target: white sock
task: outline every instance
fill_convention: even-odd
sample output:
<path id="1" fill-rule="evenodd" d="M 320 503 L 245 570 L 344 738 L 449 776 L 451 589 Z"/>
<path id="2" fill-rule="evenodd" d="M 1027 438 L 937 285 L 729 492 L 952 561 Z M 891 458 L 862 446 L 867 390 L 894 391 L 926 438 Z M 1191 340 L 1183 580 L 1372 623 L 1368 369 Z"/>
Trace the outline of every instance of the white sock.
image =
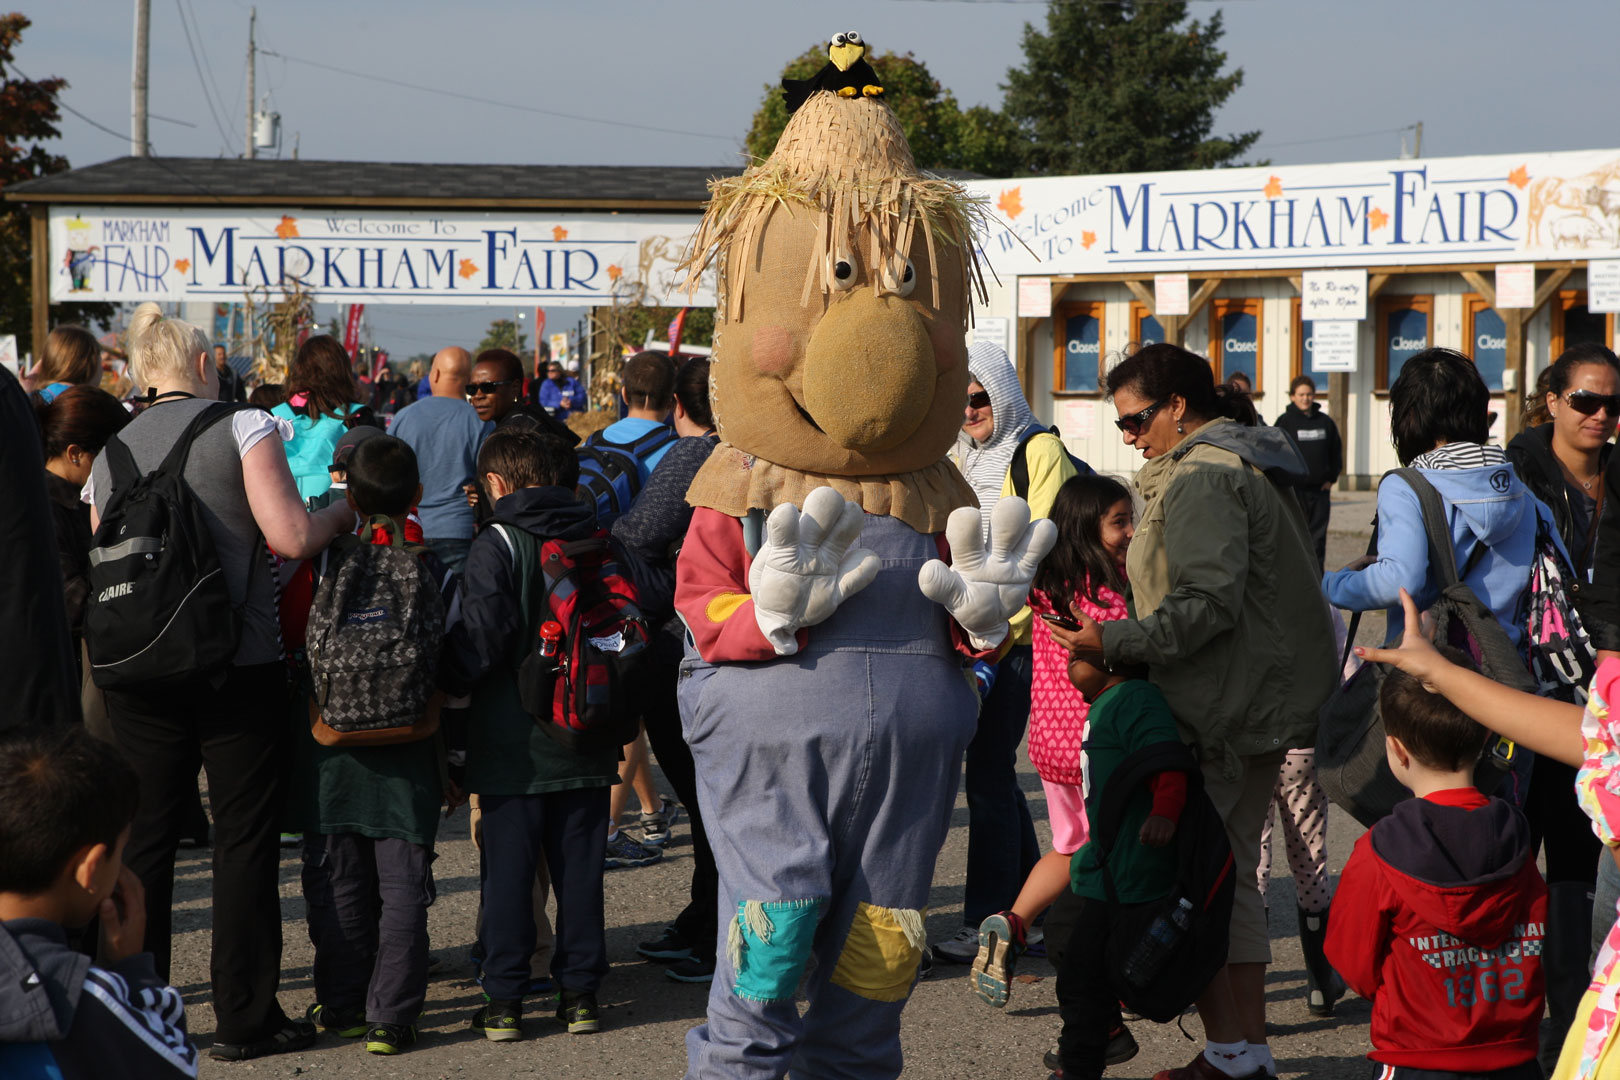
<path id="1" fill-rule="evenodd" d="M 1263 1066 L 1270 1077 L 1277 1077 L 1277 1066 L 1268 1044 L 1260 1044 L 1248 1043 L 1248 1050 L 1251 1057 L 1255 1062 L 1257 1066 Z"/>
<path id="2" fill-rule="evenodd" d="M 1204 1054 L 1205 1058 L 1225 1075 L 1234 1079 L 1250 1075 L 1260 1066 L 1251 1054 L 1249 1044 L 1242 1040 L 1232 1043 L 1220 1043 L 1207 1040 Z"/>
<path id="3" fill-rule="evenodd" d="M 620 830 L 616 828 L 609 833 L 607 840 L 608 843 L 612 843 L 620 834 Z"/>

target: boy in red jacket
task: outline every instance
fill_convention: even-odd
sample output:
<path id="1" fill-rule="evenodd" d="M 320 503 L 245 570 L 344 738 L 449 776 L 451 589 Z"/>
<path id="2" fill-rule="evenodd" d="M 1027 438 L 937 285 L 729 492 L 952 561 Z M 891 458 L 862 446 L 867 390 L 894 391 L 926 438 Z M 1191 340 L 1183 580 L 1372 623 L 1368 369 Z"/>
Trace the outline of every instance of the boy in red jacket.
<path id="1" fill-rule="evenodd" d="M 1543 1005 L 1542 941 L 1546 915 L 1546 887 L 1536 867 L 1525 816 L 1507 802 L 1482 795 L 1472 784 L 1473 768 L 1490 735 L 1484 728 L 1411 676 L 1391 668 L 1379 693 L 1388 759 L 1395 776 L 1418 797 L 1403 803 L 1359 839 L 1343 873 L 1327 929 L 1326 955 L 1355 992 L 1373 1002 L 1371 1059 L 1386 1065 L 1381 1080 L 1488 1076 L 1496 1080 L 1534 1080 L 1542 1075 L 1536 1060 Z M 1440 650 L 1458 665 L 1474 667 L 1460 651 L 1442 646 Z"/>

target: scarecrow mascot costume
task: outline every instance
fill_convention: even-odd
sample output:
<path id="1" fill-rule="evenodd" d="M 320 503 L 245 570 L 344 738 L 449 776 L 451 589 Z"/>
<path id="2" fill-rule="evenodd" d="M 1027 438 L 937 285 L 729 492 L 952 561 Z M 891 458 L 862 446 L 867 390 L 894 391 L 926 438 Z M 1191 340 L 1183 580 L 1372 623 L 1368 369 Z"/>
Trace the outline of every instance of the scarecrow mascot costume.
<path id="1" fill-rule="evenodd" d="M 688 1033 L 689 1078 L 894 1077 L 901 1073 L 900 1018 L 924 948 L 924 907 L 978 710 L 966 663 L 996 654 L 1056 531 L 1015 497 L 997 504 L 986 549 L 973 491 L 945 457 L 959 430 L 969 375 L 964 348 L 972 287 L 983 288 L 972 236 L 981 208 L 957 185 L 919 173 L 895 116 L 878 97 L 816 89 L 793 114 L 771 157 L 737 177 L 718 180 L 687 265 L 692 279 L 716 262 L 721 284 L 710 391 L 721 442 L 688 491 L 695 512 L 679 558 L 676 606 L 691 634 L 678 692 L 720 880 L 722 943 L 705 1024 Z"/>

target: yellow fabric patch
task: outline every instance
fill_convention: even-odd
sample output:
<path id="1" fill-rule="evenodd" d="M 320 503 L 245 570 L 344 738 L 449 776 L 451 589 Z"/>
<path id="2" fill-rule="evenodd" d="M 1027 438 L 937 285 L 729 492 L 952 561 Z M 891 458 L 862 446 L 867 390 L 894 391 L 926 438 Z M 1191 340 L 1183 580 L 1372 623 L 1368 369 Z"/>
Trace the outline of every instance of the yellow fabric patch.
<path id="1" fill-rule="evenodd" d="M 878 907 L 862 902 L 858 908 L 832 978 L 832 982 L 866 999 L 883 1002 L 904 1001 L 910 993 L 921 957 L 921 946 L 916 941 L 923 913 Z"/>
<path id="2" fill-rule="evenodd" d="M 749 594 L 723 593 L 714 597 L 705 608 L 705 616 L 712 623 L 718 624 L 727 621 L 744 604 L 752 598 Z"/>

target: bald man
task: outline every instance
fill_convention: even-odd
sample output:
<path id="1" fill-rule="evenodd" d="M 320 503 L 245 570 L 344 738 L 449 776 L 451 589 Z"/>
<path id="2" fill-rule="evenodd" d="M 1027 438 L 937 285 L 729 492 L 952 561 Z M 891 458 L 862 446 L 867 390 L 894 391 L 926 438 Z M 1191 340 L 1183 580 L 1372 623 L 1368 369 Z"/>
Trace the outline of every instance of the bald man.
<path id="1" fill-rule="evenodd" d="M 478 448 L 491 426 L 483 422 L 464 393 L 473 361 L 466 349 L 448 346 L 435 355 L 428 378 L 431 394 L 398 411 L 389 432 L 409 444 L 416 454 L 423 494 L 419 509 L 426 543 L 449 569 L 460 574 L 474 533 L 474 510 L 468 505 L 463 486 L 473 481 Z"/>

